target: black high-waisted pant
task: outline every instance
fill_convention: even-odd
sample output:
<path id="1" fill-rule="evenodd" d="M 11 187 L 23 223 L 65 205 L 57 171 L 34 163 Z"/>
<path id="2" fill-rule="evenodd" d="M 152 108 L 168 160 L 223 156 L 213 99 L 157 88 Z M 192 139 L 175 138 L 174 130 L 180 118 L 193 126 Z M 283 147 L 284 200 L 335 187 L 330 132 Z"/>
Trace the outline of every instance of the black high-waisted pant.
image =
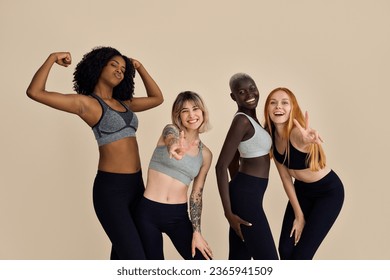
<path id="1" fill-rule="evenodd" d="M 140 202 L 136 214 L 136 223 L 139 230 L 145 253 L 147 259 L 152 260 L 164 260 L 163 245 L 163 238 L 162 233 L 166 233 L 171 240 L 176 249 L 183 259 L 187 260 L 194 259 L 205 259 L 199 250 L 196 250 L 196 253 L 193 259 L 191 250 L 193 233 L 192 224 L 189 218 L 188 213 L 187 203 L 177 204 L 168 204 L 156 202 L 143 197 Z"/>
<path id="2" fill-rule="evenodd" d="M 112 244 L 112 247 L 110 259 L 129 260 L 141 260 L 146 258 L 143 250 L 141 241 L 133 219 L 135 209 L 144 192 L 144 185 L 141 171 L 133 174 L 120 174 L 98 171 L 94 182 L 93 191 L 93 200 L 95 211 L 99 220 L 110 240 Z"/>
<path id="3" fill-rule="evenodd" d="M 239 172 L 229 183 L 230 196 L 232 212 L 253 225 L 249 226 L 242 225 L 241 229 L 244 239 L 244 243 L 231 227 L 229 231 L 229 260 L 246 260 L 252 258 L 258 260 L 274 260 L 278 259 L 278 255 L 270 227 L 263 208 L 263 199 L 268 183 L 268 179 L 255 177 Z"/>
<path id="4" fill-rule="evenodd" d="M 294 236 L 290 237 L 290 235 L 295 217 L 292 206 L 288 203 L 284 216 L 279 243 L 279 252 L 281 259 L 293 259 L 308 260 L 312 258 L 337 218 L 341 210 L 344 199 L 344 188 L 342 182 L 334 171 L 332 171 L 319 181 L 311 183 L 305 183 L 296 179 L 294 184 L 297 197 L 305 217 L 305 225 L 300 239 L 296 246 L 294 246 Z"/>

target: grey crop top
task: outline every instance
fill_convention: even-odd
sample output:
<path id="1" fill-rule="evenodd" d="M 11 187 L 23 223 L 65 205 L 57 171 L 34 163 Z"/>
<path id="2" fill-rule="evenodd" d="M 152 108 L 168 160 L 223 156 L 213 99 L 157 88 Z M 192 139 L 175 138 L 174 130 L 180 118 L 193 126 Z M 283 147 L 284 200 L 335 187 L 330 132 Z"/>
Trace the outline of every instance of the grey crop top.
<path id="1" fill-rule="evenodd" d="M 149 164 L 149 168 L 165 174 L 173 178 L 178 180 L 188 186 L 191 182 L 198 174 L 203 162 L 202 147 L 202 143 L 200 143 L 198 155 L 194 156 L 186 155 L 183 158 L 179 160 L 173 158 L 169 158 L 169 154 L 166 146 L 157 146 L 154 151 L 151 160 Z"/>
<path id="2" fill-rule="evenodd" d="M 246 116 L 250 121 L 255 130 L 254 135 L 250 139 L 240 142 L 238 148 L 239 154 L 240 152 L 240 157 L 245 158 L 251 158 L 263 156 L 269 153 L 272 145 L 272 141 L 271 137 L 266 130 L 259 125 L 253 118 L 239 111 L 236 115 L 241 114 Z"/>
<path id="3" fill-rule="evenodd" d="M 101 146 L 118 140 L 127 137 L 135 137 L 135 134 L 138 127 L 138 120 L 136 115 L 122 102 L 118 100 L 125 109 L 125 111 L 121 112 L 113 109 L 107 104 L 98 96 L 94 94 L 90 95 L 98 100 L 102 108 L 102 113 L 101 117 L 97 123 L 92 127 L 94 134 L 99 146 Z"/>

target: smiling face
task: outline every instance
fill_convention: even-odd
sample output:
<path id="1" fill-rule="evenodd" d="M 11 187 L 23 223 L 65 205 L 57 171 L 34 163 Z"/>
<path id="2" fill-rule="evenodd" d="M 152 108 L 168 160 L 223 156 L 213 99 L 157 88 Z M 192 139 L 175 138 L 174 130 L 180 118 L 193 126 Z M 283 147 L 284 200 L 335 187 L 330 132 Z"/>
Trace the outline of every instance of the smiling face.
<path id="1" fill-rule="evenodd" d="M 188 130 L 197 130 L 202 124 L 204 119 L 203 118 L 203 111 L 192 101 L 185 101 L 179 115 L 181 122 L 182 125 Z"/>
<path id="2" fill-rule="evenodd" d="M 244 111 L 249 109 L 254 109 L 257 107 L 259 99 L 259 93 L 256 85 L 254 81 L 250 78 L 245 77 L 245 78 L 240 79 L 235 81 L 234 85 L 232 85 L 232 89 L 231 97 L 237 104 L 239 108 L 239 109 Z"/>
<path id="3" fill-rule="evenodd" d="M 285 91 L 281 90 L 277 90 L 268 98 L 266 106 L 267 106 L 267 112 L 269 117 L 274 124 L 283 124 L 287 122 L 289 120 L 292 107 L 291 106 L 291 101 L 289 96 Z"/>
<path id="4" fill-rule="evenodd" d="M 109 60 L 107 64 L 103 69 L 101 75 L 101 79 L 107 83 L 114 87 L 121 83 L 124 78 L 124 74 L 126 69 L 126 63 L 122 56 L 115 56 Z"/>
<path id="5" fill-rule="evenodd" d="M 174 102 L 172 108 L 171 116 L 172 122 L 175 125 L 181 130 L 190 129 L 197 129 L 199 133 L 207 132 L 210 127 L 209 120 L 209 114 L 205 104 L 199 94 L 191 91 L 186 91 L 179 93 Z"/>

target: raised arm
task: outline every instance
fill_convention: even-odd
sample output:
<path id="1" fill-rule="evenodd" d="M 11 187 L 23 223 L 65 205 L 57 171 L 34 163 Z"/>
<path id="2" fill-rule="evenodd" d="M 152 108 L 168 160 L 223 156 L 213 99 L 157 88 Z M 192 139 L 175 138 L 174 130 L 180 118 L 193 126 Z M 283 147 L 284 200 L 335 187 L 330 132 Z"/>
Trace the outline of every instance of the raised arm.
<path id="1" fill-rule="evenodd" d="M 202 151 L 203 159 L 203 163 L 198 175 L 194 180 L 189 200 L 190 216 L 192 224 L 193 229 L 192 250 L 192 254 L 194 257 L 196 248 L 201 252 L 206 259 L 211 259 L 213 256 L 212 251 L 208 244 L 204 239 L 201 233 L 201 225 L 202 203 L 203 192 L 206 178 L 211 164 L 212 158 L 212 154 L 210 150 L 204 145 Z"/>
<path id="2" fill-rule="evenodd" d="M 87 96 L 82 96 L 78 94 L 63 94 L 58 92 L 48 91 L 46 89 L 46 84 L 50 71 L 52 67 L 55 63 L 62 66 L 67 67 L 71 64 L 71 56 L 69 52 L 57 52 L 49 55 L 49 56 L 43 64 L 37 71 L 33 77 L 31 82 L 26 91 L 27 95 L 32 99 L 36 101 L 56 109 L 76 114 L 82 116 L 85 111 L 85 105 L 87 100 Z"/>
<path id="3" fill-rule="evenodd" d="M 199 140 L 196 140 L 191 143 L 189 143 L 185 140 L 184 131 L 180 131 L 176 126 L 172 124 L 167 124 L 164 128 L 161 136 L 159 140 L 158 145 L 165 145 L 169 154 L 170 158 L 174 158 L 178 160 L 182 159 L 185 154 L 191 147 L 199 145 Z"/>
<path id="4" fill-rule="evenodd" d="M 306 146 L 310 144 L 318 144 L 320 145 L 323 141 L 320 135 L 319 136 L 319 132 L 311 128 L 309 124 L 309 117 L 308 112 L 305 112 L 305 127 L 302 127 L 299 122 L 295 119 L 293 120 L 296 127 L 299 132 L 300 133 L 295 133 L 296 135 L 295 139 L 299 140 L 299 145 L 302 146 Z"/>
<path id="5" fill-rule="evenodd" d="M 129 107 L 135 112 L 144 111 L 155 107 L 159 105 L 164 101 L 162 93 L 158 85 L 150 75 L 142 64 L 136 59 L 132 59 L 134 67 L 139 74 L 144 84 L 147 93 L 147 97 L 133 97 L 131 101 Z"/>

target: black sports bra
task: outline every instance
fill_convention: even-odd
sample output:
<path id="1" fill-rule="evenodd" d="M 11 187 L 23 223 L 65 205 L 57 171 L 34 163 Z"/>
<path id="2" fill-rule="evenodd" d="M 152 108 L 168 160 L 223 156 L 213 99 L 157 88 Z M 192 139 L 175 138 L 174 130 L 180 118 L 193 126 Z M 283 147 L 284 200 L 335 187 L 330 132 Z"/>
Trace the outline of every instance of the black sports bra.
<path id="1" fill-rule="evenodd" d="M 275 137 L 274 134 L 272 138 L 273 142 L 273 155 L 275 159 L 275 160 L 284 165 L 289 169 L 297 170 L 301 170 L 309 168 L 308 161 L 309 154 L 307 153 L 302 152 L 298 150 L 292 145 L 290 141 L 289 142 L 289 159 L 286 155 L 286 151 L 282 154 L 279 153 L 276 148 L 275 143 Z"/>

